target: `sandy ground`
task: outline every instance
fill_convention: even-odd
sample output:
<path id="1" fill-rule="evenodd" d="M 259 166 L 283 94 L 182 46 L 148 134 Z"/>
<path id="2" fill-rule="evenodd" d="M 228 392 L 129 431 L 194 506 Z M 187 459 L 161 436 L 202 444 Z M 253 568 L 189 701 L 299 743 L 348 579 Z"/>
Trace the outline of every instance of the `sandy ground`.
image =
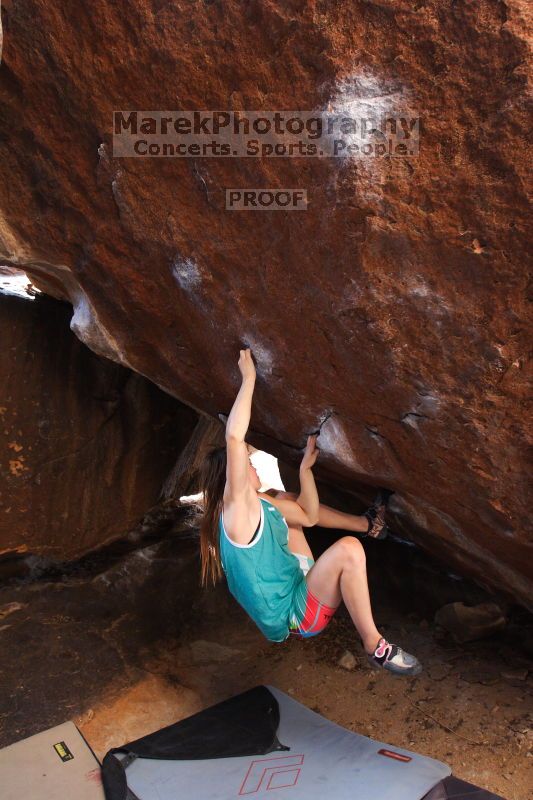
<path id="1" fill-rule="evenodd" d="M 490 790 L 510 800 L 528 800 L 532 795 L 533 779 L 531 678 L 526 674 L 531 664 L 488 641 L 459 646 L 435 637 L 427 623 L 396 619 L 391 611 L 381 631 L 418 655 L 426 670 L 417 678 L 401 678 L 372 670 L 355 640 L 347 614 L 341 613 L 327 632 L 313 640 L 274 645 L 265 642 L 243 618 L 242 624 L 196 626 L 189 632 L 191 645 L 162 641 L 155 652 L 146 653 L 147 676 L 117 703 L 109 702 L 92 713 L 90 721 L 79 718 L 80 727 L 98 753 L 117 741 L 107 735 L 109 721 L 116 739 L 117 718 L 128 719 L 136 695 L 147 695 L 141 703 L 148 709 L 156 694 L 166 696 L 165 713 L 151 709 L 141 725 L 125 725 L 130 739 L 160 725 L 150 724 L 157 716 L 163 725 L 260 683 L 272 684 L 329 719 L 359 733 L 445 761 L 456 776 Z M 357 666 L 349 671 L 336 663 L 348 648 L 356 656 Z"/>

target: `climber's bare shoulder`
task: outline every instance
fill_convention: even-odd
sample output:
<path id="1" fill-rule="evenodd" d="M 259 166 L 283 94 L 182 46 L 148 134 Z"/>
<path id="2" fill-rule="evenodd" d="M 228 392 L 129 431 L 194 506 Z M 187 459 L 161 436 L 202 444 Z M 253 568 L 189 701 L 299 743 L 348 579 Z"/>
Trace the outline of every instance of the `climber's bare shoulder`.
<path id="1" fill-rule="evenodd" d="M 284 493 L 272 488 L 261 492 L 257 492 L 258 496 L 264 499 L 269 501 L 276 498 L 279 494 L 283 495 Z"/>
<path id="2" fill-rule="evenodd" d="M 247 544 L 250 540 L 258 524 L 261 512 L 259 498 L 256 492 L 250 486 L 250 490 L 236 496 L 224 495 L 223 510 L 223 524 L 225 532 L 230 539 L 237 544 Z"/>
<path id="3" fill-rule="evenodd" d="M 303 508 L 297 503 L 293 494 L 274 490 L 269 490 L 268 492 L 262 493 L 258 493 L 258 496 L 270 502 L 281 514 L 285 519 L 289 527 L 294 526 L 309 526 L 315 524 L 308 517 Z"/>

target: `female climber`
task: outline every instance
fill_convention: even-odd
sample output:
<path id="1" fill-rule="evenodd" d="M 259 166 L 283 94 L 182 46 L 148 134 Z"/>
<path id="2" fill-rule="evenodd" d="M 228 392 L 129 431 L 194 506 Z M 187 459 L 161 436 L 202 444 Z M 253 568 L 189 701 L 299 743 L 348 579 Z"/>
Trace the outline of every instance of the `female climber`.
<path id="1" fill-rule="evenodd" d="M 259 491 L 261 484 L 256 471 L 250 462 L 245 437 L 249 426 L 256 372 L 250 349 L 241 350 L 238 364 L 242 378 L 241 386 L 226 423 L 226 446 L 214 449 L 208 454 L 202 469 L 202 487 L 204 494 L 204 512 L 200 533 L 202 583 L 215 582 L 225 574 L 230 591 L 269 641 L 282 642 L 292 636 L 307 638 L 322 632 L 343 600 L 346 606 L 372 666 L 399 674 L 416 675 L 422 670 L 417 659 L 383 637 L 374 623 L 370 602 L 364 550 L 357 538 L 349 536 L 339 539 L 314 562 L 302 528 L 318 524 L 379 537 L 384 534 L 385 500 L 383 494 L 365 516 L 354 516 L 320 505 L 312 470 L 319 452 L 316 446 L 316 436 L 309 436 L 299 471 L 300 493 L 295 497 L 289 494 L 273 497 Z"/>

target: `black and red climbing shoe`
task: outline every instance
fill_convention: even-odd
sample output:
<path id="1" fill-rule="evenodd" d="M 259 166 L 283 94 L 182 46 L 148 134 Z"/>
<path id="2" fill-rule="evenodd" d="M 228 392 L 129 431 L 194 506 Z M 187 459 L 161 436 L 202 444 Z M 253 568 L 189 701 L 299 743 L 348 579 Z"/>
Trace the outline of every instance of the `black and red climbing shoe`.
<path id="1" fill-rule="evenodd" d="M 382 539 L 386 538 L 389 532 L 385 520 L 385 513 L 387 504 L 390 497 L 394 492 L 388 489 L 382 488 L 378 492 L 371 507 L 363 515 L 368 521 L 368 528 L 366 532 L 363 532 L 363 536 L 378 539 Z"/>

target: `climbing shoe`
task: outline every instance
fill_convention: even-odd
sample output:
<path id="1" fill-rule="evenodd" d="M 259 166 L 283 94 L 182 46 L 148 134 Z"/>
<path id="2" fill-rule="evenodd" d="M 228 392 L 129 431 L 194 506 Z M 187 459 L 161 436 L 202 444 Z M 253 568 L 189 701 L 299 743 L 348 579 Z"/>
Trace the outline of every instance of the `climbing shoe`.
<path id="1" fill-rule="evenodd" d="M 396 674 L 409 675 L 418 675 L 422 670 L 422 666 L 415 656 L 405 652 L 397 645 L 390 643 L 381 637 L 373 653 L 374 654 L 366 654 L 370 664 L 375 667 L 387 670 Z"/>
<path id="2" fill-rule="evenodd" d="M 372 505 L 364 514 L 368 522 L 368 530 L 362 536 L 377 539 L 382 539 L 386 538 L 389 532 L 385 522 L 385 512 L 387 503 L 390 497 L 394 492 L 387 489 L 380 489 Z"/>

